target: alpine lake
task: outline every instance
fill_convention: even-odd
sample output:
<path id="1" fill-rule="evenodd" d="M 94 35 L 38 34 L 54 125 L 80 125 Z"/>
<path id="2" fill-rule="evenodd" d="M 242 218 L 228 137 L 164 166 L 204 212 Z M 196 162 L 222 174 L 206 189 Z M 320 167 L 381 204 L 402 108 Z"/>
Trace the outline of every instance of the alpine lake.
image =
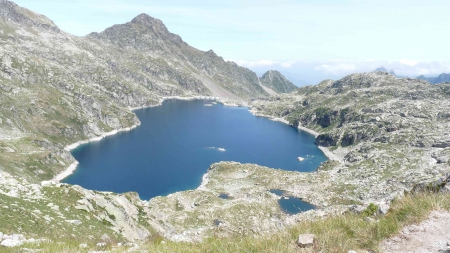
<path id="1" fill-rule="evenodd" d="M 64 179 L 63 183 L 76 184 L 88 189 L 121 193 L 132 191 L 138 192 L 141 199 L 148 199 L 158 196 L 163 196 L 179 191 L 194 189 L 201 184 L 202 178 L 211 164 L 221 161 L 234 161 L 242 163 L 252 163 L 269 167 L 292 171 L 307 172 L 315 171 L 319 165 L 328 159 L 314 143 L 314 136 L 291 126 L 262 117 L 255 117 L 244 107 L 228 107 L 210 100 L 179 100 L 172 99 L 163 101 L 161 106 L 134 110 L 141 122 L 140 126 L 128 132 L 121 132 L 98 141 L 81 145 L 71 152 L 80 164 L 72 175 Z M 285 212 L 291 214 L 312 209 L 315 207 L 298 199 L 293 199 L 273 190 L 271 192 L 280 196 L 280 208 Z"/>

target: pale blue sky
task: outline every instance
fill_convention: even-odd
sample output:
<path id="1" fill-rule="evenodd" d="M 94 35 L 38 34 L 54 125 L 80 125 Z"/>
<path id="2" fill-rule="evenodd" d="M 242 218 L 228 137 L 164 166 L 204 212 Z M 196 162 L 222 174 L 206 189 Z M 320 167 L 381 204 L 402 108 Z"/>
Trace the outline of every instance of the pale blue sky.
<path id="1" fill-rule="evenodd" d="M 152 1 L 134 0 L 74 0 L 70 1 L 54 0 L 15 0 L 19 5 L 48 16 L 62 29 L 72 34 L 82 36 L 94 31 L 99 32 L 112 25 L 128 22 L 134 17 L 143 12 L 162 20 L 171 32 L 178 34 L 190 45 L 205 51 L 211 49 L 228 60 L 233 60 L 258 72 L 273 68 L 296 75 L 298 79 L 302 79 L 312 83 L 328 77 L 335 78 L 354 72 L 369 71 L 382 65 L 393 69 L 400 74 L 413 76 L 421 74 L 434 75 L 444 72 L 450 72 L 449 56 L 450 26 L 450 0 L 444 0 L 313 0 L 246 0 L 208 1 L 156 0 Z"/>

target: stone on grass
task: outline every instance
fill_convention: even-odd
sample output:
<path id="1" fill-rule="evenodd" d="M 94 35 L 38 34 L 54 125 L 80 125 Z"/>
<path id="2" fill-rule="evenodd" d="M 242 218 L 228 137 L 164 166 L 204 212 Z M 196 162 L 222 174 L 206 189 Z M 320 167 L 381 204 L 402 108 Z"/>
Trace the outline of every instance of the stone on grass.
<path id="1" fill-rule="evenodd" d="M 113 241 L 111 239 L 106 233 L 102 235 L 101 239 L 103 242 L 110 243 Z"/>
<path id="2" fill-rule="evenodd" d="M 90 211 L 88 207 L 84 205 L 78 205 L 74 207 L 76 208 L 75 209 L 79 210 L 83 210 L 89 213 Z"/>
<path id="3" fill-rule="evenodd" d="M 66 222 L 70 223 L 77 226 L 83 223 L 79 220 L 66 220 Z"/>
<path id="4" fill-rule="evenodd" d="M 383 215 L 387 214 L 390 208 L 390 205 L 387 203 L 379 203 L 378 206 L 378 213 Z"/>
<path id="5" fill-rule="evenodd" d="M 312 247 L 314 243 L 315 239 L 315 235 L 313 234 L 300 234 L 297 240 L 296 244 L 302 248 L 305 248 Z"/>
<path id="6" fill-rule="evenodd" d="M 14 234 L 15 235 L 7 236 L 3 236 L 3 240 L 0 245 L 7 247 L 16 247 L 21 245 L 27 240 L 22 236 L 24 235 L 20 235 Z"/>

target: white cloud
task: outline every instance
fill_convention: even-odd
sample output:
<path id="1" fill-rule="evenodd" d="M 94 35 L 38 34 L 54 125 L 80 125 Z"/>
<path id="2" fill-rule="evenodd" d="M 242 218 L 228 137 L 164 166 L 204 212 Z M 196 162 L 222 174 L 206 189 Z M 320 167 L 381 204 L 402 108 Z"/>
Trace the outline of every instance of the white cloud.
<path id="1" fill-rule="evenodd" d="M 315 68 L 315 70 L 321 70 L 327 73 L 336 74 L 346 73 L 351 72 L 356 70 L 356 69 L 355 65 L 349 63 L 335 62 L 330 62 L 332 63 L 324 64 L 323 64 Z"/>
<path id="2" fill-rule="evenodd" d="M 422 75 L 429 75 L 430 73 L 431 72 L 427 69 L 418 68 L 420 69 L 417 70 L 417 76 Z"/>
<path id="3" fill-rule="evenodd" d="M 291 68 L 297 62 L 293 61 L 285 61 L 267 60 L 229 60 L 227 61 L 232 61 L 238 64 L 239 65 L 249 68 L 262 67 L 269 67 L 269 66 L 285 68 Z"/>
<path id="4" fill-rule="evenodd" d="M 230 60 L 228 61 L 232 61 L 238 64 L 239 65 L 250 68 L 254 67 L 271 66 L 275 65 L 276 63 L 276 61 L 268 60 L 254 60 L 256 61 L 248 60 Z"/>
<path id="5" fill-rule="evenodd" d="M 399 63 L 410 66 L 414 66 L 417 65 L 418 61 L 411 60 L 407 59 L 402 59 L 398 61 L 401 62 Z"/>
<path id="6" fill-rule="evenodd" d="M 290 61 L 288 62 L 284 62 L 280 63 L 280 66 L 283 68 L 292 68 L 293 64 L 295 64 L 295 63 L 294 61 Z"/>

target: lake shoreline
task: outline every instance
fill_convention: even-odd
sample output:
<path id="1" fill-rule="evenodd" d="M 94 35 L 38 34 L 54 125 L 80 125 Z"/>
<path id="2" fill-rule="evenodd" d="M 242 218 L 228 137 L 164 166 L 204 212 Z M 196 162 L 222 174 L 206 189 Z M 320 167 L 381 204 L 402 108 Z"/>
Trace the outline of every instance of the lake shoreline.
<path id="1" fill-rule="evenodd" d="M 161 98 L 158 104 L 148 106 L 138 107 L 133 108 L 129 107 L 131 111 L 159 106 L 161 106 L 164 101 L 169 100 L 183 100 L 187 101 L 192 100 L 209 100 L 216 101 L 226 106 L 234 107 L 241 106 L 248 107 L 248 104 L 242 101 L 230 101 L 226 99 L 218 97 L 198 96 L 189 97 L 173 96 Z M 99 141 L 106 137 L 114 135 L 120 132 L 130 131 L 136 128 L 141 125 L 140 123 L 129 127 L 114 130 L 103 134 L 99 136 L 91 138 L 87 140 L 82 140 L 66 146 L 64 149 L 67 151 L 71 151 L 75 149 L 81 145 L 86 144 L 92 142 Z M 53 177 L 50 181 L 56 182 L 60 182 L 74 173 L 78 166 L 80 162 L 76 161 L 71 164 L 64 170 Z M 261 114 L 254 110 L 250 109 L 249 112 L 258 117 L 263 117 L 268 118 L 271 120 L 281 122 L 289 125 L 289 122 L 285 119 L 273 117 Z M 318 147 L 324 154 L 328 159 L 333 160 L 339 160 L 336 155 L 331 152 L 327 148 L 318 146 Z M 209 180 L 208 173 L 207 171 L 202 177 L 201 184 L 195 189 L 204 189 Z M 318 133 L 310 129 L 302 127 L 297 127 L 301 130 L 313 135 L 317 138 Z"/>
<path id="2" fill-rule="evenodd" d="M 249 112 L 255 116 L 258 117 L 262 117 L 267 118 L 273 121 L 281 122 L 286 124 L 292 126 L 286 119 L 263 114 L 254 109 L 250 109 Z M 342 162 L 342 159 L 327 148 L 322 146 L 317 146 L 324 154 L 329 160 L 333 160 L 337 161 Z M 312 135 L 316 138 L 319 136 L 319 133 L 311 129 L 301 126 L 297 126 L 297 128 Z"/>
<path id="3" fill-rule="evenodd" d="M 184 97 L 180 96 L 170 96 L 166 97 L 162 97 L 157 104 L 147 106 L 137 107 L 128 107 L 130 111 L 132 111 L 159 106 L 161 106 L 164 101 L 173 99 L 178 100 L 183 100 L 187 101 L 192 100 L 210 100 L 217 101 L 225 105 L 230 106 L 239 106 L 238 101 L 232 102 L 227 99 L 219 97 L 201 96 Z M 140 122 L 139 124 L 133 125 L 129 127 L 117 129 L 103 134 L 99 136 L 90 138 L 86 140 L 83 140 L 67 145 L 64 149 L 69 152 L 75 149 L 81 145 L 86 144 L 92 142 L 99 141 L 106 137 L 114 135 L 120 132 L 130 131 L 139 126 L 140 126 Z M 59 182 L 71 175 L 76 170 L 79 163 L 80 162 L 76 161 L 71 164 L 64 170 L 54 176 L 50 181 Z"/>

